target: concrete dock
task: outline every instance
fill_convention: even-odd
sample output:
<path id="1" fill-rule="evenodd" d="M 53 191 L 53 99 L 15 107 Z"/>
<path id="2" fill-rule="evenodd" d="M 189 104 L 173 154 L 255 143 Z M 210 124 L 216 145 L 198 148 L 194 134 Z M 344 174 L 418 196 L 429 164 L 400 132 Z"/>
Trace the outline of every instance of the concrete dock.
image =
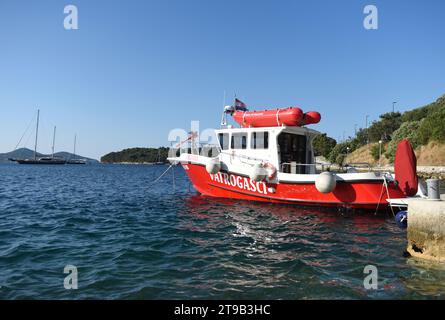
<path id="1" fill-rule="evenodd" d="M 408 244 L 407 251 L 414 257 L 431 260 L 438 262 L 445 262 L 445 194 L 441 195 L 441 200 L 415 199 L 408 201 L 408 225 L 407 232 Z"/>

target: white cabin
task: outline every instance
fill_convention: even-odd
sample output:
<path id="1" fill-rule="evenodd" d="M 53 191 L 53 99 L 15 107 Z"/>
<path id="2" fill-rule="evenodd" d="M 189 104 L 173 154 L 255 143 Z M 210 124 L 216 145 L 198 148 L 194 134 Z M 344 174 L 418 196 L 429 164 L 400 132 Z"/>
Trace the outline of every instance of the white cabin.
<path id="1" fill-rule="evenodd" d="M 262 161 L 271 163 L 278 171 L 278 173 L 297 174 L 316 174 L 314 153 L 312 145 L 312 141 L 320 132 L 304 127 L 282 127 L 239 128 L 228 128 L 215 130 L 221 150 L 220 159 L 223 163 L 229 164 L 234 167 L 243 166 L 247 164 L 253 164 Z"/>

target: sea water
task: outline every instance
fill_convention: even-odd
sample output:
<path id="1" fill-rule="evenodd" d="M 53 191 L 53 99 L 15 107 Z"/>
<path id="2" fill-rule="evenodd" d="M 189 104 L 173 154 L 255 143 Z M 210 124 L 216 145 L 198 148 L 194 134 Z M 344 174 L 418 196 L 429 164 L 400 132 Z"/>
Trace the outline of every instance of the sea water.
<path id="1" fill-rule="evenodd" d="M 391 214 L 356 214 L 311 208 L 210 198 L 197 195 L 181 167 L 170 170 L 158 183 L 152 183 L 168 166 L 124 165 L 85 165 L 41 166 L 6 164 L 0 166 L 0 299 L 390 299 L 445 298 L 445 268 L 405 257 L 406 231 L 397 227 Z M 363 271 L 369 265 L 376 266 L 378 289 L 365 289 L 364 282 L 368 274 Z M 66 289 L 65 280 L 70 274 L 63 271 L 68 265 L 76 269 L 77 289 Z"/>

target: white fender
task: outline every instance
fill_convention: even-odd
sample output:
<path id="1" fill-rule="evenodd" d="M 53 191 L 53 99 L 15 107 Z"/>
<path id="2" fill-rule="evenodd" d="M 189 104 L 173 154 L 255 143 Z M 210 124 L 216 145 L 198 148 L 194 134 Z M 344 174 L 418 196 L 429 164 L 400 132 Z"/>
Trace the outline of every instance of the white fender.
<path id="1" fill-rule="evenodd" d="M 209 160 L 209 161 L 206 165 L 206 171 L 210 174 L 214 174 L 218 173 L 221 169 L 221 163 L 219 159 L 220 158 L 213 158 Z"/>
<path id="2" fill-rule="evenodd" d="M 315 181 L 315 185 L 317 190 L 321 193 L 329 193 L 333 191 L 335 189 L 336 185 L 336 179 L 335 175 L 330 172 L 325 171 L 319 174 Z"/>

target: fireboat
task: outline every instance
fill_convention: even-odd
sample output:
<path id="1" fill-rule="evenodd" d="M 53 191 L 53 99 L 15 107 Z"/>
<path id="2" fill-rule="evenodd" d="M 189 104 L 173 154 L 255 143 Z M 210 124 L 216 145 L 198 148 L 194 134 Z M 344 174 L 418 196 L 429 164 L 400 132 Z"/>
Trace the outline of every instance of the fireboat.
<path id="1" fill-rule="evenodd" d="M 321 121 L 321 114 L 315 111 L 305 112 L 298 107 L 281 108 L 257 111 L 249 111 L 242 101 L 235 99 L 234 105 L 224 107 L 220 129 L 215 130 L 217 145 L 197 147 L 194 141 L 196 135 L 192 133 L 188 138 L 195 147 L 177 150 L 167 159 L 173 164 L 181 164 L 197 192 L 206 196 L 308 206 L 353 208 L 357 209 L 380 210 L 390 207 L 391 202 L 396 203 L 402 199 L 416 195 L 418 187 L 415 155 L 408 141 L 403 141 L 399 146 L 396 154 L 395 174 L 370 168 L 365 172 L 352 164 L 346 165 L 336 170 L 330 165 L 316 163 L 312 142 L 320 132 L 307 127 Z M 231 116 L 239 126 L 227 125 L 227 115 Z"/>

